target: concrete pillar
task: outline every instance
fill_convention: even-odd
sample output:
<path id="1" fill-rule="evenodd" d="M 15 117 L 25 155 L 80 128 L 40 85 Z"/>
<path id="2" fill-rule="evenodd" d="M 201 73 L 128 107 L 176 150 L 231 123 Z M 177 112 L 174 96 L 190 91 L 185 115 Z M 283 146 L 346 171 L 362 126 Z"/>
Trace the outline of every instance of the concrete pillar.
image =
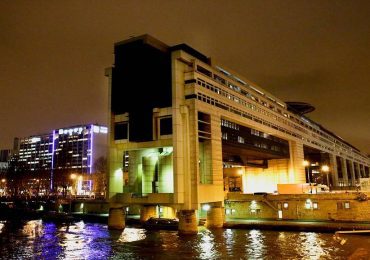
<path id="1" fill-rule="evenodd" d="M 359 164 L 354 162 L 354 164 L 353 162 L 354 167 L 355 176 L 356 180 L 358 180 L 358 182 L 361 177 L 360 166 Z"/>
<path id="2" fill-rule="evenodd" d="M 360 177 L 363 178 L 365 177 L 365 172 L 364 165 L 360 164 L 359 165 L 360 173 Z"/>
<path id="3" fill-rule="evenodd" d="M 222 228 L 224 223 L 224 208 L 222 207 L 211 207 L 207 213 L 206 223 L 206 227 L 209 228 Z"/>
<path id="4" fill-rule="evenodd" d="M 123 173 L 122 169 L 123 165 L 123 150 L 120 150 L 113 147 L 112 146 L 109 150 L 109 160 L 108 164 L 109 168 L 108 170 L 109 174 L 109 198 L 111 198 L 117 193 L 122 193 L 123 191 Z"/>
<path id="5" fill-rule="evenodd" d="M 141 208 L 140 215 L 140 222 L 142 222 L 142 223 L 148 220 L 149 218 L 153 217 L 157 217 L 157 215 L 156 206 L 151 206 L 152 205 L 148 206 L 144 206 Z"/>
<path id="6" fill-rule="evenodd" d="M 125 215 L 123 206 L 114 206 L 109 209 L 108 226 L 109 229 L 122 230 L 125 228 Z"/>
<path id="7" fill-rule="evenodd" d="M 212 161 L 212 184 L 218 186 L 219 193 L 220 197 L 220 200 L 223 200 L 223 171 L 222 150 L 221 123 L 221 119 L 220 115 L 216 115 L 212 114 L 211 117 L 211 129 L 212 133 L 211 146 L 212 157 L 211 155 Z"/>
<path id="8" fill-rule="evenodd" d="M 181 210 L 178 215 L 179 221 L 179 226 L 178 231 L 180 235 L 192 235 L 197 234 L 198 230 L 197 220 L 195 212 L 195 210 Z"/>
<path id="9" fill-rule="evenodd" d="M 304 160 L 304 156 L 303 143 L 299 141 L 289 141 L 290 158 L 289 171 L 289 183 L 306 183 L 305 168 L 303 164 Z"/>
<path id="10" fill-rule="evenodd" d="M 332 154 L 329 154 L 329 160 L 330 174 L 332 174 L 333 186 L 339 186 L 338 177 L 338 170 L 337 165 L 336 156 Z"/>
<path id="11" fill-rule="evenodd" d="M 347 186 L 349 185 L 348 180 L 348 174 L 346 160 L 344 158 L 340 157 L 341 166 L 343 178 L 344 185 Z"/>
<path id="12" fill-rule="evenodd" d="M 347 167 L 347 172 L 349 176 L 350 174 L 351 178 L 351 183 L 349 183 L 349 185 L 354 186 L 356 185 L 356 179 L 355 170 L 355 166 L 353 161 L 348 160 L 346 161 L 350 164 L 347 165 L 350 167 Z"/>

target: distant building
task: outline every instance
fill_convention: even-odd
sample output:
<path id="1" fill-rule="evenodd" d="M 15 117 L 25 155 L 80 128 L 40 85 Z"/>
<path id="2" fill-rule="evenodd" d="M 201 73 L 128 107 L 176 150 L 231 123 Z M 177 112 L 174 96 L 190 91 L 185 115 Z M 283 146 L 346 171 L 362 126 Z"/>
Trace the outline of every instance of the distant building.
<path id="1" fill-rule="evenodd" d="M 4 178 L 6 173 L 8 169 L 11 156 L 11 150 L 9 149 L 5 149 L 7 150 L 0 150 L 0 178 Z"/>
<path id="2" fill-rule="evenodd" d="M 79 125 L 56 129 L 50 133 L 15 139 L 15 158 L 13 158 L 15 166 L 13 177 L 23 180 L 22 184 L 28 187 L 42 184 L 45 189 L 71 186 L 72 179 L 76 176 L 84 176 L 84 178 L 77 180 L 77 186 L 81 192 L 86 183 L 90 192 L 93 184 L 91 178 L 85 177 L 101 169 L 95 169 L 95 162 L 101 158 L 105 158 L 106 155 L 107 137 L 108 128 L 104 126 L 90 124 L 88 125 Z"/>
<path id="3" fill-rule="evenodd" d="M 83 125 L 81 126 L 77 126 L 58 129 L 53 132 L 53 137 L 54 141 L 53 148 L 53 159 L 52 164 L 54 170 L 68 169 L 78 173 L 90 174 L 94 172 L 94 160 L 102 156 L 106 156 L 107 135 L 108 130 L 106 126 L 92 125 Z"/>
<path id="4" fill-rule="evenodd" d="M 2 169 L 7 169 L 11 154 L 11 150 L 10 149 L 6 149 L 4 150 L 0 150 L 0 171 L 4 170 Z"/>
<path id="5" fill-rule="evenodd" d="M 21 171 L 25 171 L 29 172 L 36 171 L 50 171 L 52 164 L 52 158 L 53 150 L 52 152 L 53 136 L 50 134 L 44 134 L 21 138 L 20 137 L 18 144 L 19 146 L 15 153 L 18 155 L 18 169 Z"/>

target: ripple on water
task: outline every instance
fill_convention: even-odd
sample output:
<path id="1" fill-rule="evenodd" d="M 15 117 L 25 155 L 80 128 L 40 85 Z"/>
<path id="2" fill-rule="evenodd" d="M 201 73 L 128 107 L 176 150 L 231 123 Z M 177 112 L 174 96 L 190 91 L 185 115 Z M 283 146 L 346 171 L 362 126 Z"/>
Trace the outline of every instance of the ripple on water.
<path id="1" fill-rule="evenodd" d="M 39 220 L 22 223 L 0 222 L 0 259 L 111 259 L 187 259 L 191 258 L 202 259 L 318 259 L 346 259 L 357 250 L 357 260 L 362 257 L 370 247 L 370 236 L 349 236 L 346 244 L 341 245 L 332 238 L 332 234 L 305 232 L 287 232 L 255 230 L 219 229 L 211 230 L 201 227 L 198 234 L 193 236 L 179 236 L 176 231 L 148 231 L 144 229 L 127 227 L 124 231 L 116 231 L 108 230 L 106 225 L 78 222 L 71 225 L 56 225 L 52 223 L 45 223 Z"/>

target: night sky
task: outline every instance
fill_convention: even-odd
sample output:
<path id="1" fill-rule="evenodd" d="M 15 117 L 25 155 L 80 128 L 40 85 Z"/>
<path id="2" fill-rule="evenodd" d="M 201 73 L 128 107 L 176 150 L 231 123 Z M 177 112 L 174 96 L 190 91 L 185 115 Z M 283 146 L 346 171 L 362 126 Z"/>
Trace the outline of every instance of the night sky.
<path id="1" fill-rule="evenodd" d="M 271 1 L 224 1 L 65 1 L 11 1 L 1 0 L 0 8 L 0 149 L 11 148 L 13 138 L 48 132 L 52 129 L 72 125 L 88 123 L 106 124 L 108 103 L 108 83 L 103 70 L 113 64 L 113 43 L 147 33 L 170 45 L 185 43 L 225 65 L 285 101 L 303 101 L 314 105 L 317 110 L 308 116 L 340 136 L 364 152 L 370 153 L 370 1 L 287 1 L 283 0 Z"/>

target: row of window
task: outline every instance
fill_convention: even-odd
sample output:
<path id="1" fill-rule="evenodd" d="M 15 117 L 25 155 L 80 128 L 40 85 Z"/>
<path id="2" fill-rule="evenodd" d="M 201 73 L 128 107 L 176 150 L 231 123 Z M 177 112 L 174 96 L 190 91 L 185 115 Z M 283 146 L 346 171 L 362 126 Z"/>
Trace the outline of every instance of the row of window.
<path id="1" fill-rule="evenodd" d="M 313 202 L 310 200 L 306 200 L 305 204 L 305 208 L 308 209 L 319 209 L 319 203 L 317 202 Z M 350 202 L 348 201 L 337 202 L 337 210 L 348 209 L 350 209 Z M 282 203 L 278 203 L 278 209 L 281 210 L 288 210 L 289 208 L 289 204 L 288 202 L 284 202 Z"/>
<path id="2" fill-rule="evenodd" d="M 302 120 L 294 116 L 287 113 L 283 112 L 279 109 L 275 109 L 275 107 L 270 103 L 256 97 L 237 86 L 227 81 L 221 77 L 214 73 L 198 65 L 197 67 L 197 71 L 211 78 L 221 84 L 227 86 L 231 89 L 269 108 L 272 110 L 281 114 L 295 122 L 320 135 L 318 139 L 331 145 L 333 145 L 331 142 L 333 142 L 337 145 L 341 146 L 341 150 L 343 150 L 346 152 L 351 151 L 357 154 L 358 156 L 363 157 L 363 155 L 357 151 L 344 144 L 338 140 L 318 129 L 317 126 L 312 127 L 311 123 L 306 119 Z M 241 84 L 245 86 L 248 85 L 252 89 L 261 95 L 267 97 L 271 102 L 276 103 L 281 106 L 286 107 L 272 98 L 264 95 L 264 93 L 240 80 L 236 80 Z M 221 72 L 228 76 L 228 74 L 223 72 L 224 70 L 220 69 L 220 73 Z M 317 137 L 313 132 L 312 134 L 316 139 Z M 238 102 L 238 97 L 235 102 Z"/>
<path id="3" fill-rule="evenodd" d="M 300 135 L 293 133 L 288 130 L 282 128 L 273 124 L 262 119 L 257 118 L 250 114 L 240 110 L 220 101 L 200 93 L 198 93 L 198 100 L 202 100 L 202 101 L 234 113 L 252 119 L 257 122 L 262 123 L 266 125 L 271 125 L 272 128 L 279 129 L 280 131 L 288 133 L 302 140 L 323 148 L 332 152 L 334 151 L 334 149 L 328 146 L 324 146 L 313 140 L 311 140 L 307 138 L 305 138 Z M 221 95 L 223 91 L 216 87 L 215 87 L 207 82 L 208 83 L 204 86 L 209 86 L 209 90 L 213 92 Z M 252 108 L 256 106 L 246 106 L 249 108 L 253 110 L 255 110 L 259 112 L 260 109 L 254 109 Z M 282 122 L 282 120 L 278 117 L 274 115 L 274 116 L 278 121 Z M 308 132 L 297 126 L 296 129 L 299 128 L 298 130 L 301 129 L 305 132 Z M 285 120 L 283 120 L 284 123 L 288 123 L 288 125 L 292 125 L 289 123 Z M 241 102 L 236 102 L 239 103 Z"/>

